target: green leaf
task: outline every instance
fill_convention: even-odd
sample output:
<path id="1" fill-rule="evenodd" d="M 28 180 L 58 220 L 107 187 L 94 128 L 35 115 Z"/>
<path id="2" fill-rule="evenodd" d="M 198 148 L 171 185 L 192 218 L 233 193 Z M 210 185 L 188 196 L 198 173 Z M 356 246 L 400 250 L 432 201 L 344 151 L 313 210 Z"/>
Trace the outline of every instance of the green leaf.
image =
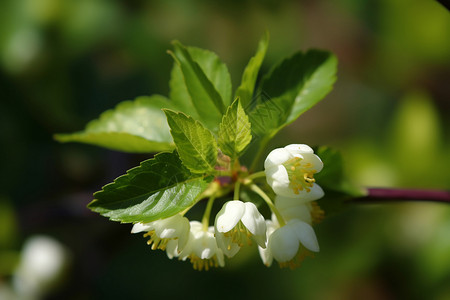
<path id="1" fill-rule="evenodd" d="M 311 50 L 306 53 L 299 52 L 275 66 L 269 74 L 265 76 L 260 88 L 259 97 L 256 106 L 249 114 L 252 129 L 255 135 L 264 136 L 272 136 L 285 126 L 293 122 L 303 113 L 309 109 L 326 96 L 331 90 L 336 78 L 337 59 L 334 55 L 328 52 L 316 50 Z"/>
<path id="2" fill-rule="evenodd" d="M 184 46 L 175 40 L 174 45 L 174 52 L 169 52 L 173 57 L 176 63 L 172 71 L 170 84 L 171 90 L 170 97 L 181 111 L 193 116 L 210 129 L 216 132 L 222 116 L 225 112 L 225 108 L 231 103 L 231 81 L 230 76 L 226 67 L 214 53 L 202 49 Z"/>
<path id="3" fill-rule="evenodd" d="M 165 112 L 172 136 L 177 148 L 179 154 L 185 166 L 190 169 L 192 173 L 205 173 L 214 171 L 217 160 L 217 143 L 212 133 L 199 122 L 181 112 L 177 112 L 170 110 L 163 110 Z"/>
<path id="4" fill-rule="evenodd" d="M 238 157 L 245 149 L 251 141 L 252 138 L 251 133 L 251 125 L 245 112 L 240 103 L 239 99 L 238 97 L 227 110 L 226 114 L 224 116 L 220 125 L 218 143 L 219 147 L 223 153 L 233 158 Z"/>
<path id="5" fill-rule="evenodd" d="M 321 159 L 324 164 L 323 170 L 314 176 L 316 181 L 325 191 L 325 196 L 318 200 L 319 206 L 328 213 L 340 210 L 344 205 L 345 202 L 353 198 L 363 196 L 367 193 L 363 189 L 352 184 L 345 176 L 343 160 L 341 154 L 336 150 L 326 146 L 320 146 L 315 152 Z"/>
<path id="6" fill-rule="evenodd" d="M 330 189 L 339 190 L 341 189 L 341 186 L 344 179 L 343 160 L 341 154 L 336 150 L 326 146 L 321 146 L 315 149 L 315 154 L 320 157 L 324 165 L 323 170 L 315 175 L 316 182 L 320 184 L 321 187 L 325 187 Z"/>
<path id="7" fill-rule="evenodd" d="M 200 194 L 207 188 L 209 181 L 200 175 L 193 175 L 183 165 L 176 152 L 171 153 L 160 153 L 153 158 L 142 162 L 139 167 L 136 167 L 128 171 L 127 174 L 118 177 L 114 182 L 104 186 L 102 190 L 94 194 L 94 200 L 87 206 L 92 210 L 114 221 L 118 221 L 126 223 L 134 222 L 150 222 L 155 220 L 172 216 L 195 204 Z"/>
<path id="8" fill-rule="evenodd" d="M 171 108 L 172 106 L 169 100 L 163 96 L 155 95 L 148 97 L 140 97 L 133 101 L 125 101 L 119 104 L 115 109 L 109 110 L 101 114 L 100 118 L 90 122 L 83 131 L 71 134 L 59 134 L 55 135 L 55 139 L 61 142 L 78 142 L 96 145 L 115 150 L 136 153 L 146 153 L 170 150 L 174 149 L 174 145 L 164 113 L 160 110 L 163 108 Z"/>
<path id="9" fill-rule="evenodd" d="M 352 184 L 345 175 L 344 169 L 344 165 L 342 156 L 339 151 L 329 147 L 325 146 L 321 146 L 316 149 L 315 153 L 320 157 L 324 165 L 323 170 L 315 175 L 315 178 L 319 185 L 324 188 L 341 192 L 345 193 L 352 196 L 357 197 L 363 196 L 366 193 L 358 187 Z"/>
<path id="10" fill-rule="evenodd" d="M 264 36 L 259 43 L 256 53 L 250 60 L 243 73 L 241 83 L 239 87 L 236 92 L 236 97 L 239 97 L 243 107 L 247 108 L 250 104 L 252 99 L 258 74 L 266 53 L 269 41 L 269 34 L 267 31 Z"/>

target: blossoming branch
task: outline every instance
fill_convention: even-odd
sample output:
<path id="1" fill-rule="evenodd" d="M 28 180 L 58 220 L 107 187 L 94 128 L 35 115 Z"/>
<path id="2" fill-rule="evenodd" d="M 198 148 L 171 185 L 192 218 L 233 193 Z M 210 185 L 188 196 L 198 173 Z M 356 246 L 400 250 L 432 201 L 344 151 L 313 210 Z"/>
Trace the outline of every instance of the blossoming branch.
<path id="1" fill-rule="evenodd" d="M 60 142 L 82 142 L 131 153 L 159 153 L 129 171 L 94 194 L 94 199 L 87 207 L 114 221 L 133 224 L 131 233 L 143 233 L 151 250 L 164 250 L 170 259 L 189 260 L 195 269 L 202 270 L 225 266 L 227 260 L 236 256 L 243 247 L 256 247 L 264 264 L 270 267 L 275 259 L 281 267 L 295 268 L 307 257 L 319 252 L 319 244 L 313 226 L 323 219 L 330 203 L 334 204 L 349 198 L 362 195 L 360 191 L 349 184 L 345 178 L 339 153 L 327 147 L 312 148 L 303 144 L 293 144 L 271 151 L 263 163 L 262 158 L 268 142 L 283 128 L 293 122 L 327 95 L 331 90 L 335 80 L 337 58 L 329 52 L 317 50 L 298 52 L 275 65 L 256 85 L 259 72 L 267 50 L 269 37 L 267 33 L 259 43 L 256 53 L 245 67 L 240 85 L 233 91 L 227 67 L 214 52 L 182 45 L 179 41 L 173 42 L 173 50 L 168 52 L 174 59 L 170 82 L 169 97 L 158 95 L 140 97 L 132 101 L 126 101 L 92 121 L 81 132 L 55 135 Z M 206 202 L 202 219 L 191 219 L 190 212 L 201 200 Z M 219 203 L 220 210 L 214 211 L 214 203 Z"/>

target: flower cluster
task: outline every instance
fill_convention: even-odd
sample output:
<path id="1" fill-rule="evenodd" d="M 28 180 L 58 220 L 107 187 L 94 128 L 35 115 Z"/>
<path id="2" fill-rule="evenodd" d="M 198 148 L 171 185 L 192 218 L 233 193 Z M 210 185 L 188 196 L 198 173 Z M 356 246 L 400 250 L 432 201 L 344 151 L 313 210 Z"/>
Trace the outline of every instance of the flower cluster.
<path id="1" fill-rule="evenodd" d="M 211 199 L 202 222 L 190 221 L 180 213 L 165 219 L 157 220 L 146 224 L 138 223 L 133 226 L 132 233 L 145 232 L 144 236 L 149 238 L 148 243 L 153 250 L 158 249 L 165 250 L 169 258 L 177 258 L 184 261 L 188 258 L 196 270 L 207 270 L 212 267 L 225 266 L 224 256 L 230 258 L 236 255 L 242 247 L 255 243 L 258 247 L 263 263 L 270 267 L 274 259 L 283 267 L 296 268 L 306 256 L 319 251 L 319 245 L 312 225 L 319 222 L 323 217 L 323 212 L 314 201 L 322 197 L 324 193 L 320 186 L 315 183 L 314 174 L 320 172 L 323 166 L 322 162 L 309 146 L 301 144 L 295 144 L 273 150 L 268 156 L 264 164 L 265 170 L 260 177 L 264 176 L 275 194 L 274 204 L 268 195 L 249 179 L 251 175 L 243 183 L 248 185 L 267 202 L 272 212 L 271 220 L 266 220 L 258 210 L 254 203 L 235 200 L 226 202 L 216 216 L 214 226 L 209 226 L 209 216 L 214 198 Z M 237 181 L 235 187 L 239 192 L 239 186 L 242 182 Z"/>
<path id="2" fill-rule="evenodd" d="M 309 146 L 302 144 L 293 144 L 285 147 L 276 149 L 270 152 L 264 164 L 267 182 L 272 188 L 276 195 L 275 200 L 275 207 L 278 214 L 274 214 L 271 221 L 267 221 L 268 237 L 266 249 L 258 248 L 264 263 L 269 267 L 274 259 L 279 262 L 280 266 L 294 268 L 307 256 L 319 251 L 319 247 L 315 233 L 311 225 L 320 222 L 324 213 L 314 201 L 322 197 L 324 193 L 321 187 L 315 183 L 314 175 L 322 170 L 324 164 Z"/>

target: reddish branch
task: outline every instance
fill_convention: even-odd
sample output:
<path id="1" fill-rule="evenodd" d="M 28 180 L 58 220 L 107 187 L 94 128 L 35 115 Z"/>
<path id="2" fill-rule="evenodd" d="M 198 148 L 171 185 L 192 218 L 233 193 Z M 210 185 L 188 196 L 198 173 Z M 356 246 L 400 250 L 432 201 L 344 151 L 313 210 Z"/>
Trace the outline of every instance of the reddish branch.
<path id="1" fill-rule="evenodd" d="M 367 196 L 354 199 L 355 202 L 375 202 L 398 201 L 430 201 L 435 202 L 450 203 L 450 191 L 440 190 L 428 190 L 406 189 L 384 188 L 367 188 L 368 194 Z"/>

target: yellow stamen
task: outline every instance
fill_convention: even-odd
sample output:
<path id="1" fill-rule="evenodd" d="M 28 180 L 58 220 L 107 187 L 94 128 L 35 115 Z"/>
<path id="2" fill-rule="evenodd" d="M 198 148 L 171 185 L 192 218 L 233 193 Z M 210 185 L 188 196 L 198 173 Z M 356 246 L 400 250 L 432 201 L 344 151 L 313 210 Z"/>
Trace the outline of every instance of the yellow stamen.
<path id="1" fill-rule="evenodd" d="M 170 239 L 162 239 L 160 238 L 156 235 L 154 230 L 152 230 L 142 235 L 145 237 L 149 237 L 149 239 L 147 242 L 147 243 L 150 247 L 151 244 L 151 249 L 154 250 L 158 249 L 165 250 L 168 243 Z"/>
<path id="2" fill-rule="evenodd" d="M 245 244 L 252 245 L 251 236 L 252 238 L 252 233 L 245 227 L 241 221 L 239 221 L 237 225 L 234 228 L 227 232 L 223 233 L 225 237 L 231 238 L 229 242 L 229 245 L 227 245 L 227 249 L 230 250 L 231 248 L 231 244 L 234 243 L 238 245 L 239 247 L 243 247 Z"/>
<path id="3" fill-rule="evenodd" d="M 292 270 L 298 268 L 306 257 L 314 257 L 314 254 L 301 245 L 296 255 L 290 261 L 284 262 L 279 263 L 280 268 L 289 268 Z"/>
<path id="4" fill-rule="evenodd" d="M 217 267 L 219 266 L 217 256 L 215 255 L 209 259 L 202 259 L 194 254 L 191 254 L 189 257 L 191 263 L 192 263 L 194 270 L 202 271 L 203 270 L 207 271 L 212 267 Z"/>
<path id="5" fill-rule="evenodd" d="M 313 224 L 317 224 L 321 222 L 325 217 L 325 213 L 320 207 L 317 203 L 318 202 L 312 201 L 314 202 L 311 202 L 312 209 L 311 210 L 311 215 Z"/>
<path id="6" fill-rule="evenodd" d="M 312 187 L 315 182 L 314 175 L 317 172 L 314 170 L 309 170 L 313 167 L 312 163 L 302 162 L 302 159 L 298 157 L 295 157 L 290 160 L 284 163 L 287 172 L 291 183 L 291 187 L 294 193 L 297 195 L 302 191 L 310 192 Z"/>

